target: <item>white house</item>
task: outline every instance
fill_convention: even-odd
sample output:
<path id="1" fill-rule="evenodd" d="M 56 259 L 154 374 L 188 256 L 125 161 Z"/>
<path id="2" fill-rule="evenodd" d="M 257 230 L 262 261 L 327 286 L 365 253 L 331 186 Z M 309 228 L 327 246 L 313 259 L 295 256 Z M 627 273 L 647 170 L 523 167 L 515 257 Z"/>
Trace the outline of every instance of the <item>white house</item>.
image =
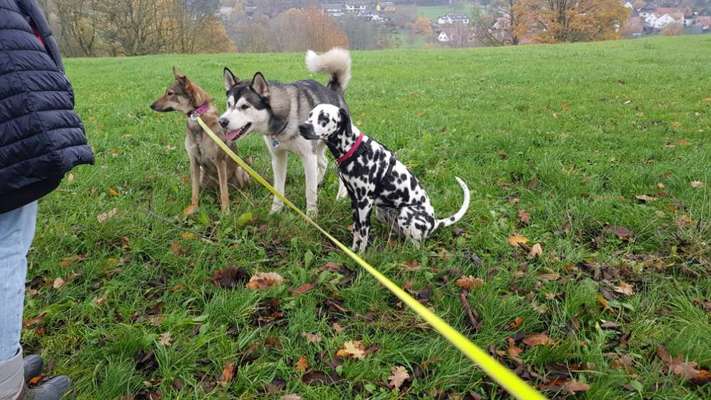
<path id="1" fill-rule="evenodd" d="M 441 25 L 445 25 L 458 23 L 463 24 L 469 24 L 470 20 L 468 16 L 464 15 L 456 15 L 448 14 L 438 18 L 437 22 Z"/>
<path id="2" fill-rule="evenodd" d="M 679 10 L 671 8 L 659 8 L 652 12 L 640 13 L 644 20 L 646 25 L 654 29 L 658 30 L 662 29 L 671 24 L 678 24 L 685 25 L 685 20 L 684 13 Z"/>
<path id="3" fill-rule="evenodd" d="M 447 34 L 447 33 L 443 31 L 438 35 L 437 40 L 438 42 L 442 43 L 446 43 L 451 41 L 451 40 Z"/>

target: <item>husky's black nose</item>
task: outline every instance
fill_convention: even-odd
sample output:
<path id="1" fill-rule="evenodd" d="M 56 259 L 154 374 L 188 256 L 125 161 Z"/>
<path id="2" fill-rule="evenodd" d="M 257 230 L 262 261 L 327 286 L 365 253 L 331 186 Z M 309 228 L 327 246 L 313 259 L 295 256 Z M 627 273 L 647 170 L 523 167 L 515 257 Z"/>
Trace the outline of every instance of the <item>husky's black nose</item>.
<path id="1" fill-rule="evenodd" d="M 230 121 L 228 119 L 224 118 L 220 118 L 219 120 L 219 124 L 225 129 L 229 126 Z"/>

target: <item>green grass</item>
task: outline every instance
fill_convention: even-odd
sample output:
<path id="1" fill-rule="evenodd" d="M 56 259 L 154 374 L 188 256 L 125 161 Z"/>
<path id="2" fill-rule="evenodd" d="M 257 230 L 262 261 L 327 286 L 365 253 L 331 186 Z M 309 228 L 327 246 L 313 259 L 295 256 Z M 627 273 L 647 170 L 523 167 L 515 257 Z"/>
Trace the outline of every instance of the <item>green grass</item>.
<path id="1" fill-rule="evenodd" d="M 573 378 L 592 386 L 580 399 L 708 399 L 711 386 L 694 386 L 667 372 L 654 351 L 662 344 L 672 353 L 711 368 L 711 322 L 698 301 L 710 301 L 711 173 L 711 36 L 692 36 L 601 43 L 464 50 L 408 50 L 353 53 L 354 78 L 346 96 L 358 127 L 396 151 L 427 188 L 440 216 L 457 210 L 462 198 L 453 176 L 465 178 L 472 190 L 472 205 L 458 237 L 451 228 L 438 233 L 420 249 L 399 241 L 388 242 L 386 230 L 378 226 L 366 258 L 396 282 L 418 292 L 431 288 L 428 306 L 484 348 L 506 349 L 506 339 L 546 331 L 556 344 L 526 349 L 521 356 L 530 381 L 537 385 L 555 377 L 553 370 L 571 368 Z M 98 163 L 74 170 L 72 180 L 41 202 L 37 236 L 31 255 L 30 284 L 25 319 L 44 315 L 41 322 L 23 331 L 26 351 L 41 351 L 53 363 L 51 373 L 71 375 L 78 399 L 112 399 L 160 391 L 164 399 L 211 398 L 275 398 L 294 392 L 308 399 L 373 398 L 433 398 L 477 393 L 491 399 L 507 398 L 492 381 L 291 212 L 269 217 L 270 196 L 259 186 L 233 195 L 231 215 L 221 215 L 214 194 L 204 196 L 199 214 L 185 219 L 181 211 L 189 204 L 188 163 L 182 147 L 185 121 L 181 115 L 152 113 L 148 106 L 171 80 L 170 68 L 176 64 L 223 103 L 222 68 L 227 64 L 244 79 L 261 70 L 268 78 L 286 81 L 306 78 L 302 54 L 249 55 L 243 54 L 67 60 L 67 67 Z M 210 282 L 213 272 L 231 265 L 251 271 L 276 271 L 287 279 L 283 286 L 265 291 L 217 288 Z M 349 243 L 350 206 L 336 200 L 337 178 L 330 172 L 320 195 L 320 224 Z M 454 280 L 464 274 L 483 278 L 484 286 L 468 295 L 483 324 L 477 333 L 470 330 Z M 254 157 L 256 170 L 271 178 L 269 158 L 261 138 L 254 135 L 239 144 L 241 154 Z M 341 378 L 333 385 L 306 384 L 293 365 L 304 355 L 313 369 Z M 349 339 L 380 349 L 361 360 L 335 360 L 336 351 Z M 287 195 L 303 208 L 303 170 L 291 156 Z M 532 261 L 505 240 L 516 232 L 543 246 L 543 256 Z M 395 365 L 403 365 L 416 379 L 399 395 L 387 388 L 387 376 Z M 272 316 L 263 304 L 277 298 L 284 320 L 258 326 L 255 319 Z M 225 387 L 215 384 L 227 362 L 238 363 L 235 379 Z M 625 281 L 636 289 L 633 296 L 614 295 L 609 287 Z M 349 267 L 353 274 L 318 271 L 328 260 Z M 614 368 L 612 359 L 627 354 L 634 361 L 627 370 Z M 315 289 L 298 297 L 289 290 L 310 281 Z M 239 227 L 238 218 L 250 211 L 258 222 Z M 516 216 L 520 209 L 530 213 L 530 225 L 521 226 Z M 612 232 L 614 226 L 628 228 L 632 237 L 620 239 Z M 310 345 L 301 334 L 320 333 L 324 341 Z M 116 216 L 102 224 L 96 216 L 115 208 Z M 328 299 L 339 301 L 346 313 L 324 305 Z M 160 345 L 158 336 L 170 331 L 171 345 Z M 634 197 L 645 193 L 658 200 L 643 204 Z M 284 389 L 266 395 L 270 384 L 283 382 Z M 420 270 L 408 271 L 402 264 L 416 260 Z M 67 282 L 60 290 L 51 287 L 58 276 Z M 560 274 L 560 280 L 540 280 L 542 274 Z M 515 331 L 509 324 L 519 316 L 524 323 Z M 603 328 L 603 320 L 619 323 L 618 329 Z M 340 333 L 331 328 L 334 320 L 345 329 Z M 61 260 L 78 255 L 83 259 L 74 263 Z M 692 188 L 691 181 L 704 181 L 703 188 Z"/>
<path id="2" fill-rule="evenodd" d="M 417 6 L 417 15 L 426 17 L 436 21 L 438 17 L 448 14 L 457 14 L 470 15 L 472 11 L 471 5 L 467 5 L 463 3 L 457 3 L 450 6 Z"/>

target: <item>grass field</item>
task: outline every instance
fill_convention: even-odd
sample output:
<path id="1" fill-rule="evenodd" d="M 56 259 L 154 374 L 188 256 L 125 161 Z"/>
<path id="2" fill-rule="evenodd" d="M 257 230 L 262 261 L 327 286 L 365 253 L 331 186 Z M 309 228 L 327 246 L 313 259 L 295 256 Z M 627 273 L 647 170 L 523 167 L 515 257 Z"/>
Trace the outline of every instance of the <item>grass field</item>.
<path id="1" fill-rule="evenodd" d="M 448 14 L 457 14 L 470 15 L 472 11 L 471 5 L 467 5 L 460 3 L 458 3 L 451 6 L 417 6 L 417 12 L 418 16 L 423 16 L 435 20 L 439 17 Z"/>
<path id="2" fill-rule="evenodd" d="M 440 216 L 455 212 L 462 198 L 453 176 L 465 178 L 472 190 L 472 207 L 458 229 L 443 230 L 419 249 L 389 238 L 384 228 L 378 225 L 366 258 L 450 323 L 552 397 L 566 398 L 565 381 L 590 385 L 578 399 L 711 399 L 711 385 L 695 385 L 670 372 L 657 354 L 658 346 L 707 370 L 711 365 L 711 253 L 708 245 L 711 232 L 711 35 L 570 45 L 464 50 L 354 52 L 354 77 L 346 97 L 360 128 L 394 150 L 425 185 Z M 291 212 L 269 217 L 270 195 L 258 186 L 233 195 L 232 214 L 221 216 L 214 194 L 204 195 L 201 210 L 191 218 L 181 213 L 189 203 L 188 162 L 182 147 L 185 121 L 182 115 L 153 113 L 148 107 L 171 80 L 170 68 L 176 64 L 223 103 L 222 66 L 229 65 L 244 79 L 260 69 L 268 78 L 286 81 L 307 78 L 301 54 L 269 55 L 209 55 L 67 60 L 68 73 L 75 86 L 77 103 L 98 159 L 95 166 L 76 169 L 59 190 L 43 200 L 33 249 L 23 338 L 26 351 L 41 351 L 53 363 L 51 372 L 71 375 L 78 399 L 278 398 L 293 392 L 307 399 L 374 398 L 507 398 L 498 386 Z M 349 243 L 350 204 L 335 201 L 337 178 L 330 172 L 320 197 L 320 224 Z M 285 284 L 266 290 L 215 287 L 214 272 L 232 266 L 251 272 L 279 272 Z M 254 157 L 256 169 L 271 178 L 269 159 L 261 138 L 254 135 L 240 143 L 240 153 Z M 466 296 L 481 326 L 473 329 L 454 281 L 464 275 L 481 278 L 484 284 Z M 292 156 L 286 194 L 303 208 L 303 170 Z M 347 341 L 362 341 L 368 353 L 363 360 L 335 356 Z M 398 392 L 387 387 L 394 366 L 403 366 L 411 377 Z M 234 363 L 237 372 L 231 382 L 220 384 L 224 366 Z M 514 247 L 507 242 L 515 233 L 530 239 L 527 245 Z M 543 254 L 530 259 L 527 252 L 539 243 Z M 303 333 L 317 334 L 321 340 L 314 344 Z"/>

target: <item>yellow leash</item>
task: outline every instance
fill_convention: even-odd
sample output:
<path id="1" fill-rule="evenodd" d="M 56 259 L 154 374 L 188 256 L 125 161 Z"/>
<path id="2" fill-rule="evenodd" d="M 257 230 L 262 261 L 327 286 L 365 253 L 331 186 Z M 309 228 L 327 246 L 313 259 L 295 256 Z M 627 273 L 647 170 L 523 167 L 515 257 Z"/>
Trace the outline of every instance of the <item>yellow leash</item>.
<path id="1" fill-rule="evenodd" d="M 254 179 L 326 237 L 410 308 L 477 365 L 488 375 L 516 398 L 520 400 L 545 400 L 546 398 L 508 369 L 481 349 L 403 290 L 357 254 L 330 234 L 277 190 L 230 149 L 204 122 L 201 118 L 197 116 L 196 120 L 213 141 L 232 159 Z"/>

